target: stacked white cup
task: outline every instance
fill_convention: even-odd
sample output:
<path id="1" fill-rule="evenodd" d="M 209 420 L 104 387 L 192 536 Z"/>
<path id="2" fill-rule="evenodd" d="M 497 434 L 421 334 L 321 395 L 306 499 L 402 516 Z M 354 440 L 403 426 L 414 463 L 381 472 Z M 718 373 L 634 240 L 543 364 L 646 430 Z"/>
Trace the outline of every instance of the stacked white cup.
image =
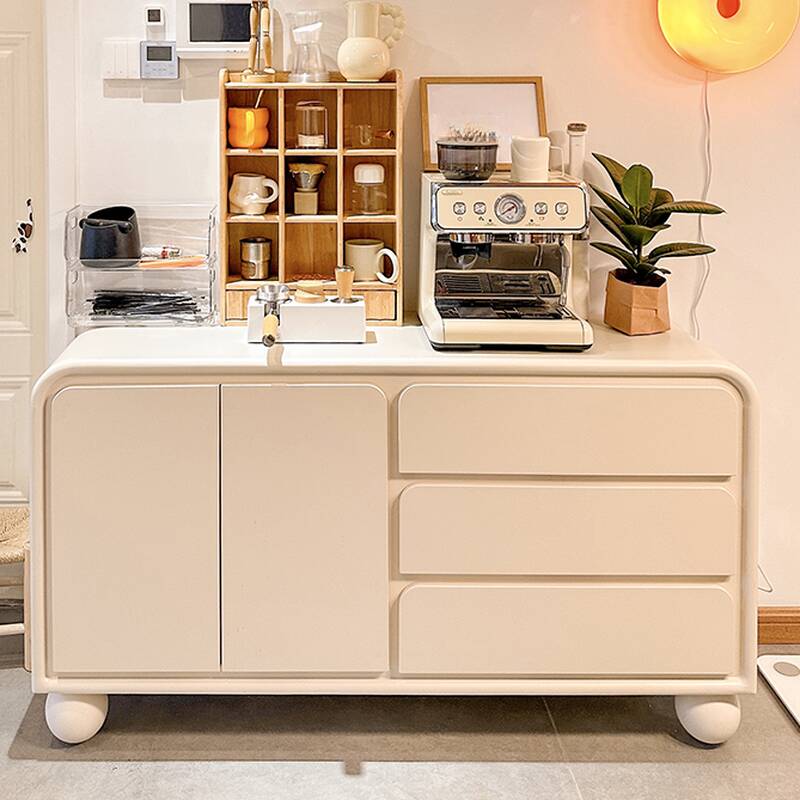
<path id="1" fill-rule="evenodd" d="M 511 141 L 511 180 L 517 182 L 535 183 L 548 181 L 549 171 L 549 162 L 551 145 L 549 137 L 536 137 L 530 138 L 514 136 Z"/>

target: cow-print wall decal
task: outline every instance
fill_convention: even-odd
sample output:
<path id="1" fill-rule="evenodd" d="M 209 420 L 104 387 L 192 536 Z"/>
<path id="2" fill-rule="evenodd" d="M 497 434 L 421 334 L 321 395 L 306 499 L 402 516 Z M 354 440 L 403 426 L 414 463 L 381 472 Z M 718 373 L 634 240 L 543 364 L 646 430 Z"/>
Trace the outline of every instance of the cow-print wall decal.
<path id="1" fill-rule="evenodd" d="M 28 215 L 26 220 L 18 220 L 16 226 L 17 234 L 12 240 L 12 246 L 16 253 L 27 253 L 28 249 L 27 245 L 32 236 L 34 223 L 32 205 L 32 200 L 30 197 L 26 203 Z"/>

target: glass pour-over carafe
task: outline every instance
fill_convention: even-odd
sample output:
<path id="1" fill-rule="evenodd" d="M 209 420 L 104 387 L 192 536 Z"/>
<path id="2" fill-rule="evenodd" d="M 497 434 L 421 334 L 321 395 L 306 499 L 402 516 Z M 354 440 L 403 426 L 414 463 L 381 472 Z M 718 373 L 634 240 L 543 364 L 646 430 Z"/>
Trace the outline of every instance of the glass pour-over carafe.
<path id="1" fill-rule="evenodd" d="M 310 83 L 325 82 L 329 80 L 329 72 L 325 68 L 320 43 L 322 24 L 320 11 L 310 10 L 294 12 L 287 15 L 294 45 L 293 50 L 292 70 L 289 76 L 289 82 Z"/>

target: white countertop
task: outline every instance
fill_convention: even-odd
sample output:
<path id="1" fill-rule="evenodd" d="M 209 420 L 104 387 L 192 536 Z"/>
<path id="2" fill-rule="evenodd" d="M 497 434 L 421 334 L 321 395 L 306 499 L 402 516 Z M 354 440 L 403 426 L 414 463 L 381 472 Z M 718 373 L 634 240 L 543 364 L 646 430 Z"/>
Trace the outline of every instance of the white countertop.
<path id="1" fill-rule="evenodd" d="M 428 373 L 478 375 L 504 374 L 531 375 L 654 375 L 715 376 L 725 378 L 744 388 L 749 395 L 752 389 L 744 373 L 680 330 L 652 336 L 628 337 L 594 321 L 595 344 L 589 351 L 578 353 L 495 351 L 442 352 L 432 349 L 420 324 L 370 329 L 366 344 L 289 344 L 268 348 L 246 342 L 246 333 L 243 327 L 175 328 L 113 328 L 92 330 L 76 338 L 43 376 L 43 380 L 69 374 L 143 373 L 210 374 L 331 373 L 354 374 L 391 374 Z"/>

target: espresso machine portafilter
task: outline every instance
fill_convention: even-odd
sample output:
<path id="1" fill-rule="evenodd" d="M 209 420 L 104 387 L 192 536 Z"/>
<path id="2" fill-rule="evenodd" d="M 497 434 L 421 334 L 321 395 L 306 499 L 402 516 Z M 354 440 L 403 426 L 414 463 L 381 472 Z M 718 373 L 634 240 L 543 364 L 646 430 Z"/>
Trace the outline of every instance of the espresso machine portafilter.
<path id="1" fill-rule="evenodd" d="M 490 261 L 494 234 L 488 233 L 451 233 L 449 237 L 452 255 L 459 267 L 463 269 L 470 269 L 480 257 Z"/>
<path id="2" fill-rule="evenodd" d="M 256 299 L 264 304 L 264 314 L 262 332 L 262 343 L 269 348 L 277 342 L 280 319 L 280 306 L 291 298 L 288 285 L 277 283 L 268 283 L 259 287 L 256 294 Z"/>

